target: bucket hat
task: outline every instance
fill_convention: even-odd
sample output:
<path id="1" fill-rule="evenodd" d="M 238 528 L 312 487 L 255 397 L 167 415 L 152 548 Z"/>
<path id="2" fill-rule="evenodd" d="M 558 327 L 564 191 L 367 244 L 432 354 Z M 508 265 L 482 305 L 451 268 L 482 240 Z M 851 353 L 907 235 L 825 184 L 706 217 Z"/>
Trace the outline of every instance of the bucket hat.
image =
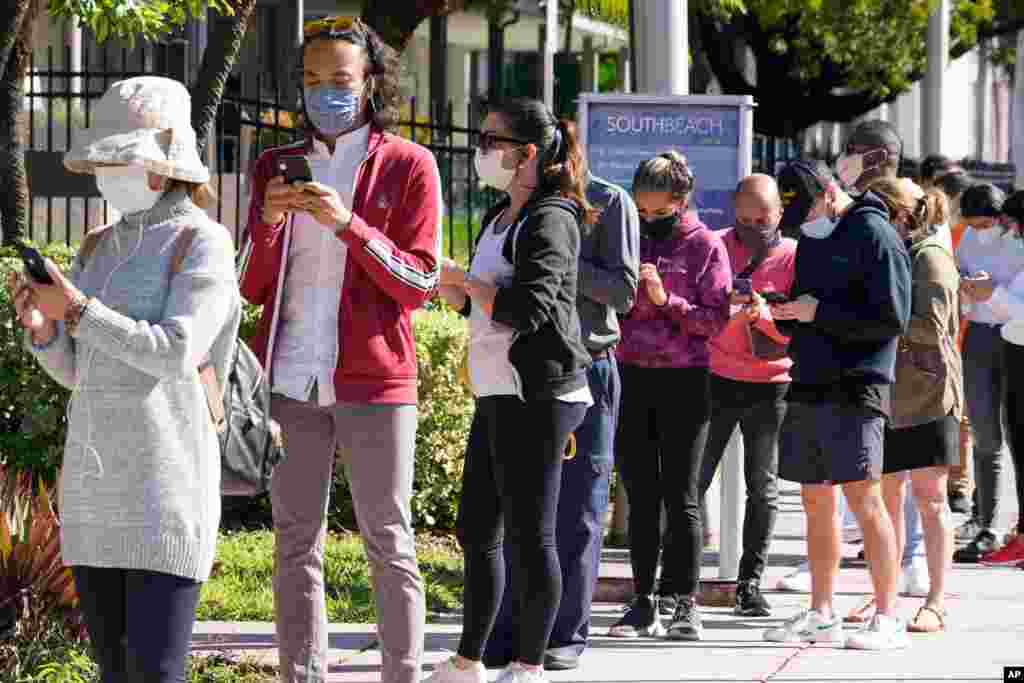
<path id="1" fill-rule="evenodd" d="M 76 173 L 93 173 L 98 165 L 136 165 L 165 177 L 188 182 L 206 183 L 211 175 L 199 157 L 195 132 L 191 124 L 191 97 L 184 85 L 173 79 L 150 76 L 142 76 L 115 82 L 92 109 L 92 126 L 80 132 L 74 145 L 64 156 L 65 167 Z"/>

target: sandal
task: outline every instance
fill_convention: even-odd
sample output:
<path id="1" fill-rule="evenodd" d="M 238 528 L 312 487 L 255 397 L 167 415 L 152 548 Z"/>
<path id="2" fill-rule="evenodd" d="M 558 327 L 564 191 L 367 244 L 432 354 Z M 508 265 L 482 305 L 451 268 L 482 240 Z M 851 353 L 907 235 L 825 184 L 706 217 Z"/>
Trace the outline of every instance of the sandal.
<path id="1" fill-rule="evenodd" d="M 844 618 L 845 623 L 866 623 L 875 615 L 876 609 L 876 600 L 872 597 L 860 606 L 850 611 Z"/>
<path id="2" fill-rule="evenodd" d="M 913 620 L 909 623 L 907 628 L 909 632 L 918 633 L 936 633 L 945 631 L 945 618 L 948 613 L 944 610 L 940 610 L 924 604 L 917 612 Z M 934 617 L 934 622 L 927 615 L 928 613 Z"/>

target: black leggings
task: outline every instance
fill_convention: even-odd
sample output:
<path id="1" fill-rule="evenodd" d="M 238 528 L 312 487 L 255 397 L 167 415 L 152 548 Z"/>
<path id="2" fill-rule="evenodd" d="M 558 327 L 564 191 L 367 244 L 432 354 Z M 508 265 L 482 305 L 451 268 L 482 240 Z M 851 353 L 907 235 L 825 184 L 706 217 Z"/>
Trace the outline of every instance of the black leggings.
<path id="1" fill-rule="evenodd" d="M 1015 469 L 1018 509 L 1017 531 L 1024 535 L 1024 346 L 1012 344 L 1004 341 L 1006 402 L 1006 420 L 1012 461 Z"/>
<path id="2" fill-rule="evenodd" d="M 709 374 L 707 368 L 645 368 L 623 365 L 620 369 L 622 392 L 615 450 L 616 464 L 625 487 L 629 504 L 628 530 L 630 541 L 630 554 L 636 595 L 650 595 L 654 590 L 655 576 L 662 544 L 660 522 L 663 503 L 667 514 L 663 571 L 659 589 L 661 595 L 690 595 L 696 593 L 699 579 L 702 543 L 698 482 L 709 429 Z"/>
<path id="3" fill-rule="evenodd" d="M 457 527 L 465 558 L 464 625 L 458 653 L 469 660 L 481 660 L 505 590 L 504 536 L 507 531 L 509 543 L 516 548 L 511 556 L 519 618 L 518 660 L 529 665 L 541 665 L 559 607 L 562 589 L 561 570 L 555 544 L 556 515 L 561 484 L 562 458 L 570 434 L 581 424 L 588 407 L 581 403 L 567 403 L 552 399 L 524 402 L 511 395 L 478 399 L 468 443 Z"/>
<path id="4" fill-rule="evenodd" d="M 185 671 L 201 584 L 191 580 L 156 572 L 75 566 L 72 570 L 80 598 L 80 605 L 95 657 L 99 665 L 101 683 L 180 683 L 185 681 Z"/>

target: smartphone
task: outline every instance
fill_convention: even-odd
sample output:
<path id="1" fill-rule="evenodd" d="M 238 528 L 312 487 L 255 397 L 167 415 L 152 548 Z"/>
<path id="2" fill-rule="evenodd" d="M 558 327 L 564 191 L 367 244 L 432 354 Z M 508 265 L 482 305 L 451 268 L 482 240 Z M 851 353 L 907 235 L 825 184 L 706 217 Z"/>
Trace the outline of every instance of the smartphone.
<path id="1" fill-rule="evenodd" d="M 752 287 L 752 281 L 748 278 L 736 278 L 734 281 L 734 291 L 740 295 L 751 295 L 753 290 Z"/>
<path id="2" fill-rule="evenodd" d="M 20 255 L 23 262 L 25 271 L 36 283 L 50 285 L 54 284 L 53 280 L 46 269 L 44 259 L 40 252 L 34 248 L 22 245 L 19 249 Z"/>
<path id="3" fill-rule="evenodd" d="M 759 293 L 761 297 L 763 297 L 768 304 L 775 305 L 786 303 L 790 300 L 786 295 L 779 292 L 773 291 L 764 291 Z"/>
<path id="4" fill-rule="evenodd" d="M 290 184 L 298 182 L 308 183 L 313 181 L 312 171 L 307 158 L 303 156 L 295 156 L 293 157 L 283 157 L 278 159 L 278 167 L 285 180 L 286 183 Z"/>

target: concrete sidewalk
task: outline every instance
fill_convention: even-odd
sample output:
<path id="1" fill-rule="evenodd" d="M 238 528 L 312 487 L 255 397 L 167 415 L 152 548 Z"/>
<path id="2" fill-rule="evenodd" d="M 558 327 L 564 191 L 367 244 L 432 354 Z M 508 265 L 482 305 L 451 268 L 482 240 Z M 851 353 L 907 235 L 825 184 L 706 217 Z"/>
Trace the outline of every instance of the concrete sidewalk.
<path id="1" fill-rule="evenodd" d="M 763 629 L 795 614 L 807 602 L 807 595 L 766 592 L 774 608 L 773 618 L 738 618 L 725 608 L 703 608 L 705 640 L 699 643 L 679 643 L 641 639 L 628 641 L 603 637 L 621 613 L 621 605 L 604 603 L 594 607 L 592 643 L 576 671 L 548 673 L 552 682 L 591 682 L 718 681 L 771 682 L 1003 681 L 1003 666 L 1024 665 L 1024 571 L 955 564 L 950 582 L 949 617 L 946 634 L 914 635 L 911 649 L 887 653 L 852 652 L 824 646 L 805 647 L 770 644 L 760 640 Z M 380 656 L 373 647 L 375 632 L 373 625 L 332 625 L 330 681 L 380 681 Z M 208 622 L 197 625 L 194 648 L 198 651 L 225 651 L 273 663 L 276 657 L 272 624 L 229 624 Z M 765 588 L 769 589 L 803 559 L 805 549 L 803 517 L 796 488 L 785 487 Z M 457 615 L 436 617 L 427 629 L 425 669 L 450 656 L 457 647 L 460 628 Z M 861 563 L 847 561 L 841 574 L 836 608 L 845 611 L 859 604 L 869 591 L 869 579 Z M 628 552 L 609 548 L 604 557 L 602 577 L 629 577 Z M 717 555 L 705 553 L 704 577 L 717 577 Z M 909 619 L 923 600 L 903 598 L 902 610 Z M 1013 507 L 1012 482 L 1008 482 L 1004 515 Z M 844 555 L 853 558 L 858 548 L 846 545 Z"/>

